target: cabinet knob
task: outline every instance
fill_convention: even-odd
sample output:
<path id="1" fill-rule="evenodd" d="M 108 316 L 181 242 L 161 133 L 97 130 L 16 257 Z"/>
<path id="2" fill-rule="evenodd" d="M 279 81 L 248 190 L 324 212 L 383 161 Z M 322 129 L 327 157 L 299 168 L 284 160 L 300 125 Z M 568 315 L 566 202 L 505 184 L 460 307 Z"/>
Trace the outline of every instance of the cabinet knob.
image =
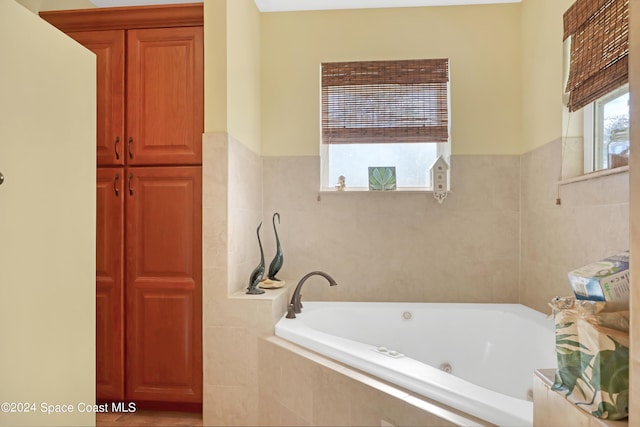
<path id="1" fill-rule="evenodd" d="M 132 159 L 133 159 L 133 154 L 132 150 L 133 138 L 131 135 L 128 140 L 128 144 L 129 158 Z"/>
<path id="2" fill-rule="evenodd" d="M 0 171 L 0 186 L 4 181 L 4 176 Z"/>

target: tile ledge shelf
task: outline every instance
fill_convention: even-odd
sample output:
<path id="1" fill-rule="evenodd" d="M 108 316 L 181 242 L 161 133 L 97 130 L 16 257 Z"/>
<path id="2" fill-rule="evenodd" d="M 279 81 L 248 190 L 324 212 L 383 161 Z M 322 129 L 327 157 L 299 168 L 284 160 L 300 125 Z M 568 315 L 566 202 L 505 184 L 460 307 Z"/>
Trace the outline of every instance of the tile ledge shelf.
<path id="1" fill-rule="evenodd" d="M 565 179 L 558 181 L 558 185 L 561 186 L 574 183 L 576 182 L 580 182 L 617 174 L 625 173 L 629 171 L 629 165 L 611 169 L 607 169 L 589 173 L 575 177 Z"/>
<path id="2" fill-rule="evenodd" d="M 628 427 L 629 425 L 628 419 L 616 421 L 606 420 L 600 419 L 584 412 L 564 397 L 561 393 L 551 390 L 551 388 L 554 382 L 556 369 L 536 369 L 534 372 L 534 376 L 547 388 L 548 392 L 560 397 L 560 400 L 563 404 L 562 408 L 555 408 L 555 410 L 575 410 L 584 420 L 588 420 L 588 427 Z M 535 414 L 536 409 L 535 408 L 536 403 L 534 400 L 534 414 Z M 537 417 L 534 415 L 534 426 Z"/>
<path id="3" fill-rule="evenodd" d="M 294 281 L 285 279 L 284 278 L 285 284 L 283 287 L 274 289 L 264 289 L 265 293 L 257 295 L 246 294 L 246 289 L 239 290 L 229 295 L 229 299 L 236 299 L 259 300 L 275 300 L 279 298 L 282 294 L 289 294 L 289 289 Z"/>

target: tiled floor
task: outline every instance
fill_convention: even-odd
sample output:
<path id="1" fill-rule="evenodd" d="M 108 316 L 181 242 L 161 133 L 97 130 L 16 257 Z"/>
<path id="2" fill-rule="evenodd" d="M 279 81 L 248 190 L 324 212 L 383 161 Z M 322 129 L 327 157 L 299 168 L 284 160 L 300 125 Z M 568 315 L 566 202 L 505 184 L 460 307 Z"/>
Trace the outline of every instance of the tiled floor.
<path id="1" fill-rule="evenodd" d="M 198 413 L 152 411 L 140 410 L 133 413 L 126 414 L 116 413 L 102 413 L 96 414 L 96 427 L 125 426 L 131 427 L 136 426 L 163 426 L 167 427 L 176 426 L 182 427 L 203 426 L 202 414 Z"/>

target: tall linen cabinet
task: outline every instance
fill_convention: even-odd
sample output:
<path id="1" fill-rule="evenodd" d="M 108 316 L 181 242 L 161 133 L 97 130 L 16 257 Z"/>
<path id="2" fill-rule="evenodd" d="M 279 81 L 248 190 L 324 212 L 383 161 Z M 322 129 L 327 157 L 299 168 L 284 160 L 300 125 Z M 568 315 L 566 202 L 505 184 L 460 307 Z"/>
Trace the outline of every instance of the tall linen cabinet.
<path id="1" fill-rule="evenodd" d="M 42 12 L 41 16 L 95 53 L 97 60 L 97 164 L 96 389 L 98 401 L 132 401 L 141 406 L 200 410 L 202 402 L 202 195 L 201 146 L 203 127 L 203 4 L 153 6 Z"/>

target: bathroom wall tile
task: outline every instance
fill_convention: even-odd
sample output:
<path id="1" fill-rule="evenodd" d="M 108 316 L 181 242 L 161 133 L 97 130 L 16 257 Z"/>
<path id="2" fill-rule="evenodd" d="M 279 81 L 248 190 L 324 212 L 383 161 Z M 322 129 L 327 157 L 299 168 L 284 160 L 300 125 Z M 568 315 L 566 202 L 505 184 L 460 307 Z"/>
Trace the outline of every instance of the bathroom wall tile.
<path id="1" fill-rule="evenodd" d="M 550 426 L 551 425 L 550 407 L 548 401 L 549 388 L 538 377 L 534 375 L 533 380 L 534 406 L 533 426 L 537 427 Z"/>
<path id="2" fill-rule="evenodd" d="M 520 205 L 520 191 L 519 187 L 520 173 L 520 156 L 477 156 L 463 155 L 451 157 L 451 193 L 445 200 L 448 209 L 461 210 L 486 210 L 493 211 L 498 210 L 519 211 Z"/>
<path id="3" fill-rule="evenodd" d="M 203 268 L 212 267 L 222 267 L 226 268 L 228 259 L 227 249 L 227 217 L 226 210 L 208 207 L 203 209 L 203 217 L 202 221 L 203 233 Z"/>
<path id="4" fill-rule="evenodd" d="M 314 362 L 291 353 L 286 355 L 282 360 L 282 366 L 287 366 L 287 369 L 281 371 L 280 383 L 281 387 L 280 393 L 281 401 L 284 407 L 302 419 L 310 422 L 313 418 L 313 394 L 314 386 L 320 378 L 320 367 Z M 287 422 L 284 418 L 285 412 L 283 410 L 283 422 Z"/>
<path id="5" fill-rule="evenodd" d="M 525 154 L 521 156 L 521 191 L 522 209 L 526 206 L 554 206 L 558 193 L 557 183 L 561 178 L 562 141 L 558 139 Z"/>
<path id="6" fill-rule="evenodd" d="M 229 294 L 246 288 L 252 271 L 259 264 L 260 258 L 256 233 L 256 229 L 261 221 L 263 208 L 262 199 L 262 191 L 263 161 L 261 157 L 230 136 L 229 141 L 228 174 L 228 255 L 229 277 Z"/>
<path id="7" fill-rule="evenodd" d="M 210 426 L 242 426 L 257 425 L 258 401 L 257 389 L 243 386 L 225 386 L 216 385 L 205 388 L 203 403 L 203 425 Z"/>
<path id="8" fill-rule="evenodd" d="M 300 277 L 310 271 L 318 269 L 328 271 L 341 285 L 331 289 L 318 279 L 305 286 L 305 299 L 385 301 L 486 301 L 492 298 L 507 302 L 517 302 L 519 227 L 519 159 L 513 156 L 462 156 L 453 158 L 458 189 L 440 206 L 430 194 L 408 193 L 322 193 L 318 202 L 319 159 L 315 157 L 264 158 L 264 205 L 269 221 L 272 212 L 278 211 L 283 218 L 278 230 L 285 257 L 283 272 L 287 277 Z M 271 232 L 264 238 L 268 249 Z M 481 277 L 486 280 L 481 286 L 475 285 Z"/>
<path id="9" fill-rule="evenodd" d="M 283 406 L 270 394 L 261 391 L 259 393 L 259 398 L 258 425 L 261 426 L 278 426 L 285 425 L 281 423 Z"/>
<path id="10" fill-rule="evenodd" d="M 206 364 L 205 383 L 213 385 L 240 386 L 257 386 L 256 377 L 257 379 L 257 338 L 253 333 L 242 327 L 208 327 L 207 334 L 208 348 L 212 349 L 206 355 Z"/>
<path id="11" fill-rule="evenodd" d="M 416 419 L 418 423 L 423 423 L 423 425 L 446 426 L 465 426 L 469 427 L 474 426 L 492 427 L 494 425 L 488 422 L 463 413 L 451 408 L 446 408 L 440 407 L 424 398 L 416 395 L 410 395 L 404 399 L 406 405 L 410 407 L 410 411 L 412 418 Z"/>
<path id="12" fill-rule="evenodd" d="M 260 395 L 265 397 L 273 405 L 281 404 L 282 408 L 276 408 L 273 413 L 262 415 L 271 423 L 279 412 L 284 419 L 292 415 L 301 420 L 316 425 L 334 425 L 379 426 L 383 420 L 395 425 L 440 427 L 454 425 L 477 426 L 489 424 L 445 407 L 440 407 L 424 398 L 410 394 L 403 390 L 290 343 L 277 337 L 269 337 L 260 340 L 258 345 L 261 362 L 260 369 L 280 370 L 280 380 L 274 380 L 272 373 L 260 373 Z M 297 381 L 300 373 L 308 370 L 307 362 L 313 364 L 316 368 L 311 377 L 314 381 L 309 387 L 312 393 L 312 416 L 310 420 L 304 409 L 308 405 L 303 401 L 293 402 L 292 394 L 286 390 L 293 377 Z M 272 357 L 274 362 L 267 362 Z M 277 388 L 281 392 L 273 392 Z"/>
<path id="13" fill-rule="evenodd" d="M 423 426 L 454 427 L 461 424 L 456 424 L 437 416 L 427 412 L 405 401 L 400 407 L 399 412 L 395 417 L 398 420 L 396 425 L 409 426 L 414 426 L 418 427 Z M 489 427 L 490 424 L 484 423 L 482 424 L 477 424 L 478 427 Z M 461 418 L 459 419 L 466 421 L 465 426 L 471 427 L 473 424 Z"/>
<path id="14" fill-rule="evenodd" d="M 595 206 L 622 204 L 628 204 L 629 198 L 629 172 L 624 172 L 590 180 L 574 182 L 560 186 L 560 195 L 563 206 L 580 207 L 587 208 Z"/>
<path id="15" fill-rule="evenodd" d="M 313 425 L 310 420 L 301 416 L 297 411 L 293 411 L 283 405 L 281 408 L 281 426 L 301 426 L 299 427 L 309 426 Z"/>
<path id="16" fill-rule="evenodd" d="M 562 146 L 561 141 L 557 140 L 522 156 L 522 164 L 521 267 L 519 283 L 520 302 L 542 311 L 548 311 L 547 302 L 556 295 L 571 295 L 572 291 L 567 276 L 571 270 L 627 249 L 629 244 L 628 172 L 584 181 L 569 183 L 558 187 L 559 177 L 562 173 L 560 163 Z M 561 204 L 557 205 L 555 200 L 559 196 Z"/>
<path id="17" fill-rule="evenodd" d="M 350 425 L 355 426 L 378 426 L 382 425 L 382 420 L 395 426 L 404 426 L 403 411 L 405 408 L 402 401 L 382 394 L 373 392 L 373 394 L 369 393 L 370 399 L 363 399 L 358 395 L 353 395 L 352 401 Z"/>
<path id="18" fill-rule="evenodd" d="M 281 348 L 264 339 L 258 339 L 258 377 L 259 391 L 261 396 L 265 396 L 278 402 L 282 400 L 280 394 L 282 388 L 281 381 L 281 366 L 280 356 Z"/>
<path id="19" fill-rule="evenodd" d="M 202 155 L 203 157 L 203 207 L 222 206 L 226 207 L 226 198 L 228 178 L 228 169 L 227 165 L 228 153 L 228 137 L 226 133 L 208 133 L 203 135 Z"/>
<path id="20" fill-rule="evenodd" d="M 204 325 L 214 326 L 214 324 L 209 322 L 210 320 L 215 321 L 216 315 L 216 307 L 223 299 L 227 297 L 227 271 L 226 267 L 216 268 L 207 267 L 203 269 L 203 307 Z"/>
<path id="21" fill-rule="evenodd" d="M 322 370 L 318 381 L 314 384 L 313 397 L 313 421 L 314 425 L 325 426 L 344 426 L 349 424 L 350 414 L 350 400 L 351 394 L 348 392 L 350 379 L 337 372 L 327 368 Z"/>
<path id="22" fill-rule="evenodd" d="M 522 275 L 520 294 L 521 302 L 528 306 L 544 313 L 550 314 L 551 310 L 548 304 L 553 297 L 558 296 L 570 296 L 571 292 L 566 274 L 565 268 L 551 264 L 534 262 L 534 261 L 523 260 L 521 265 Z"/>

